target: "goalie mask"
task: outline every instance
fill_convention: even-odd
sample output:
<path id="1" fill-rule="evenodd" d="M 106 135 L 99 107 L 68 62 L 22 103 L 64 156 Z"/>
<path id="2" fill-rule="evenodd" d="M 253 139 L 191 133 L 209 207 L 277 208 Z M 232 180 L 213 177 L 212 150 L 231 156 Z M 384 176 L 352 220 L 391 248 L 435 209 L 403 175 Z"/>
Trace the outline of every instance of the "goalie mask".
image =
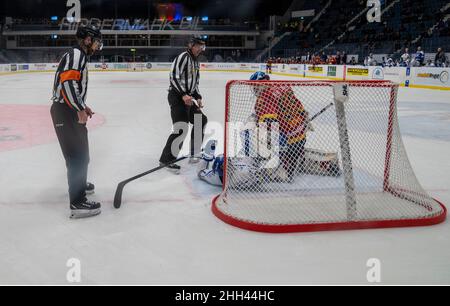
<path id="1" fill-rule="evenodd" d="M 251 75 L 250 79 L 248 80 L 253 81 L 266 81 L 270 80 L 270 76 L 265 73 L 261 71 L 258 71 Z M 252 88 L 252 90 L 256 97 L 258 97 L 264 92 L 265 88 L 265 86 L 261 85 L 254 85 Z"/>
<path id="2" fill-rule="evenodd" d="M 252 74 L 252 76 L 250 78 L 251 81 L 266 81 L 270 80 L 270 76 L 265 73 L 261 71 L 259 71 Z"/>

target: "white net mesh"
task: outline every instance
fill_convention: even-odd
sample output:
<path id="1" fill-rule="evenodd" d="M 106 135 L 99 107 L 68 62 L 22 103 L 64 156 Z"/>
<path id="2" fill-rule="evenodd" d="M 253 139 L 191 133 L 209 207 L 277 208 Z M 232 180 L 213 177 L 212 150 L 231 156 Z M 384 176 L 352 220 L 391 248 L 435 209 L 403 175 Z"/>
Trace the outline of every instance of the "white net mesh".
<path id="1" fill-rule="evenodd" d="M 359 82 L 339 83 L 324 81 L 290 81 L 268 82 L 234 81 L 228 84 L 226 113 L 227 121 L 225 141 L 224 190 L 214 201 L 213 210 L 221 219 L 239 226 L 255 225 L 252 229 L 270 231 L 270 227 L 297 226 L 293 231 L 300 231 L 304 225 L 334 225 L 329 229 L 343 227 L 370 227 L 420 225 L 421 220 L 432 220 L 428 223 L 438 223 L 445 217 L 445 208 L 426 194 L 418 182 L 411 167 L 402 142 L 397 119 L 396 106 L 397 86 L 389 82 Z"/>

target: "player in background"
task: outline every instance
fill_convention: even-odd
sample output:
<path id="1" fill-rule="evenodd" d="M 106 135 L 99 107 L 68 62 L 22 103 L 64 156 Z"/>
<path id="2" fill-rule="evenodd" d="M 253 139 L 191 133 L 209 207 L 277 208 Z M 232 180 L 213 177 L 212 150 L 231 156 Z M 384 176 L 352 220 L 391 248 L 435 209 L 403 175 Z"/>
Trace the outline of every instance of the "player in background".
<path id="1" fill-rule="evenodd" d="M 272 74 L 272 64 L 273 62 L 271 58 L 268 58 L 266 65 L 266 74 Z"/>
<path id="2" fill-rule="evenodd" d="M 66 162 L 70 202 L 71 218 L 83 218 L 100 214 L 101 204 L 86 199 L 86 193 L 94 193 L 94 185 L 87 182 L 87 177 L 89 157 L 88 132 L 86 126 L 87 121 L 94 113 L 86 104 L 86 96 L 88 84 L 88 68 L 89 56 L 102 49 L 103 45 L 100 31 L 92 26 L 80 26 L 76 33 L 78 45 L 63 55 L 60 61 L 55 75 L 51 111 L 51 116 L 59 143 Z"/>

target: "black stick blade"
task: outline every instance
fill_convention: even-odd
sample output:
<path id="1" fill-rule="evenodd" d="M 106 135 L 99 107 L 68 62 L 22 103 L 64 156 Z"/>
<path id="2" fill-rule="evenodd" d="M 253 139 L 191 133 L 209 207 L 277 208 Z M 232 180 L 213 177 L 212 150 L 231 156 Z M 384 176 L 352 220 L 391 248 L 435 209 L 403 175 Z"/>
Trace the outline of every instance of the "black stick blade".
<path id="1" fill-rule="evenodd" d="M 125 185 L 131 182 L 149 174 L 159 170 L 165 168 L 170 165 L 188 158 L 188 156 L 183 156 L 169 163 L 161 165 L 143 173 L 137 175 L 133 177 L 119 183 L 117 187 L 115 195 L 113 204 L 116 209 L 120 209 L 122 202 L 122 195 Z"/>
<path id="2" fill-rule="evenodd" d="M 116 190 L 114 200 L 114 208 L 119 209 L 121 206 L 122 200 L 122 196 L 124 185 L 125 184 L 119 183 Z"/>

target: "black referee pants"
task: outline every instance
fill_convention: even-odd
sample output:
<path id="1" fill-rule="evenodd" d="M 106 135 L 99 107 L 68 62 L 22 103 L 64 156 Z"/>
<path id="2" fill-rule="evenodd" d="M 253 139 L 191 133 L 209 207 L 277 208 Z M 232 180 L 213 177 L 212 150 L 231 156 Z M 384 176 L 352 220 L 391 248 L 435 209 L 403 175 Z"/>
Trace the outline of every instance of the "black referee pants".
<path id="1" fill-rule="evenodd" d="M 190 153 L 192 155 L 199 153 L 201 151 L 201 147 L 204 137 L 204 130 L 207 123 L 207 118 L 198 107 L 194 105 L 190 107 L 186 106 L 181 96 L 173 90 L 169 90 L 168 99 L 170 107 L 173 126 L 173 133 L 169 136 L 160 158 L 160 162 L 165 163 L 171 162 L 177 158 L 187 134 L 189 123 L 194 124 L 191 132 Z"/>
<path id="2" fill-rule="evenodd" d="M 51 110 L 51 116 L 62 152 L 66 162 L 70 202 L 72 204 L 78 204 L 82 202 L 86 199 L 87 174 L 88 171 L 89 157 L 88 132 L 85 124 L 79 124 L 77 113 L 66 105 L 61 103 L 53 103 Z"/>

